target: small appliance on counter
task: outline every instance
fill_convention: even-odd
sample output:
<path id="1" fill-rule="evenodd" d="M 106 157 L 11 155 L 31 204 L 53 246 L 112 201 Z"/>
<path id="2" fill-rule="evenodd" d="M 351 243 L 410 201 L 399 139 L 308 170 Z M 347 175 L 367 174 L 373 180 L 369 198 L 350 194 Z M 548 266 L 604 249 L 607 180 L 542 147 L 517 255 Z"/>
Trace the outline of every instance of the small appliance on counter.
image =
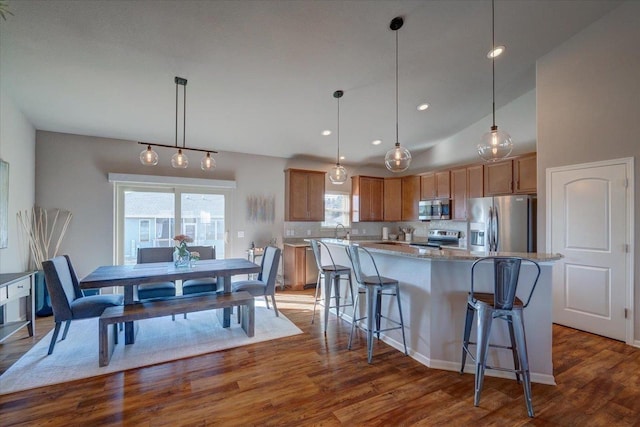
<path id="1" fill-rule="evenodd" d="M 412 245 L 415 246 L 429 247 L 433 248 L 440 249 L 442 245 L 456 245 L 459 243 L 460 233 L 459 231 L 451 230 L 442 230 L 435 229 L 429 230 L 427 242 L 413 242 Z"/>

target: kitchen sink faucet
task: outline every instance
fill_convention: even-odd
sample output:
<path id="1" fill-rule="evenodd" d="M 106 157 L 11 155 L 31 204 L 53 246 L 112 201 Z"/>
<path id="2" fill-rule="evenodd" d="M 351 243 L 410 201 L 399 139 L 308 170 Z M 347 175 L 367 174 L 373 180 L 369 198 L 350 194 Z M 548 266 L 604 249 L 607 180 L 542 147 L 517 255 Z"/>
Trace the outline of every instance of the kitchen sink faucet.
<path id="1" fill-rule="evenodd" d="M 339 238 L 338 233 L 339 228 L 343 228 L 341 229 L 347 234 L 344 236 L 340 238 L 342 239 L 346 238 L 349 234 L 343 224 L 339 223 L 338 223 L 335 228 L 334 236 L 337 240 Z"/>

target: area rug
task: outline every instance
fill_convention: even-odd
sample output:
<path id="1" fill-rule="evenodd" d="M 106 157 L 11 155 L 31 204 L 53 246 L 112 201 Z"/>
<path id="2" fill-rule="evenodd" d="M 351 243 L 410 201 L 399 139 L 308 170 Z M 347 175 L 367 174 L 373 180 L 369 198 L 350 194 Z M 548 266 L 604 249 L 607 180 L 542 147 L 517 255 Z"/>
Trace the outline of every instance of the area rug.
<path id="1" fill-rule="evenodd" d="M 115 349 L 109 365 L 105 367 L 98 367 L 98 318 L 73 321 L 67 337 L 64 341 L 58 341 L 52 355 L 47 356 L 48 347 L 52 336 L 52 331 L 47 335 L 5 372 L 0 377 L 0 394 L 6 394 L 18 391 L 141 367 L 284 337 L 303 333 L 280 312 L 280 317 L 275 317 L 274 312 L 256 304 L 255 336 L 250 339 L 232 315 L 231 327 L 226 329 L 222 327 L 215 311 L 189 313 L 186 320 L 179 314 L 173 322 L 170 316 L 139 321 L 139 328 L 135 344 L 124 346 L 124 333 L 120 334 L 121 340 Z"/>

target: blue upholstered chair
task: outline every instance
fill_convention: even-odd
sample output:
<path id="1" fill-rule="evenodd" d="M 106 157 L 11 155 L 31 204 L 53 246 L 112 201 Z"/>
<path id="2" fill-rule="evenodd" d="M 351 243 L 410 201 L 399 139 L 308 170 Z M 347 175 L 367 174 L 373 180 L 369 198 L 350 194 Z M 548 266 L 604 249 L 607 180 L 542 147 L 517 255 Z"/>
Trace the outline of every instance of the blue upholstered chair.
<path id="1" fill-rule="evenodd" d="M 281 249 L 273 246 L 267 246 L 264 251 L 261 264 L 261 270 L 256 280 L 248 280 L 232 282 L 232 292 L 246 291 L 255 297 L 260 296 L 264 296 L 266 303 L 268 309 L 269 303 L 268 297 L 271 297 L 276 317 L 279 316 L 276 304 L 275 295 L 275 289 L 277 273 L 281 254 Z"/>
<path id="2" fill-rule="evenodd" d="M 55 326 L 48 352 L 49 356 L 53 352 L 62 322 L 66 322 L 65 327 L 61 341 L 66 338 L 72 320 L 96 317 L 100 316 L 106 307 L 122 305 L 123 301 L 123 295 L 100 295 L 84 296 L 79 286 L 79 282 L 68 255 L 55 257 L 42 263 L 44 273 L 53 311 Z"/>
<path id="3" fill-rule="evenodd" d="M 155 282 L 138 285 L 137 290 L 139 300 L 144 300 L 153 298 L 172 297 L 176 295 L 176 287 L 174 282 L 170 281 L 165 281 L 161 282 Z M 138 248 L 137 255 L 137 263 L 140 264 L 146 263 L 169 262 L 173 261 L 173 247 L 151 247 L 149 248 Z"/>
<path id="4" fill-rule="evenodd" d="M 203 278 L 187 280 L 182 283 L 182 294 L 185 295 L 206 292 L 213 292 L 217 291 L 217 278 L 213 277 L 208 278 Z M 205 260 L 216 259 L 215 246 L 189 246 L 188 248 L 190 252 L 199 252 L 201 260 Z"/>

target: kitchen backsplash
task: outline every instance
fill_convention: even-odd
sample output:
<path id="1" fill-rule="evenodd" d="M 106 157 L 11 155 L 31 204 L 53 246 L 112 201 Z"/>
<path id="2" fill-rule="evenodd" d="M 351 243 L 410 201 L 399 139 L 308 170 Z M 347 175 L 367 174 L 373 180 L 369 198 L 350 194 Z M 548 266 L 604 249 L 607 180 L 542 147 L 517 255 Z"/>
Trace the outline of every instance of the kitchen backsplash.
<path id="1" fill-rule="evenodd" d="M 461 238 L 466 238 L 467 228 L 467 222 L 446 220 L 424 222 L 420 221 L 406 222 L 368 222 L 354 223 L 349 227 L 346 228 L 352 238 L 359 236 L 376 237 L 382 237 L 382 227 L 388 227 L 391 234 L 398 234 L 400 227 L 405 228 L 410 227 L 414 229 L 414 237 L 419 237 L 426 238 L 428 234 L 428 229 L 443 229 L 461 231 Z M 284 239 L 315 237 L 335 237 L 335 227 L 321 227 L 321 222 L 285 222 L 283 235 Z M 339 230 L 340 235 L 344 235 L 345 231 Z"/>

